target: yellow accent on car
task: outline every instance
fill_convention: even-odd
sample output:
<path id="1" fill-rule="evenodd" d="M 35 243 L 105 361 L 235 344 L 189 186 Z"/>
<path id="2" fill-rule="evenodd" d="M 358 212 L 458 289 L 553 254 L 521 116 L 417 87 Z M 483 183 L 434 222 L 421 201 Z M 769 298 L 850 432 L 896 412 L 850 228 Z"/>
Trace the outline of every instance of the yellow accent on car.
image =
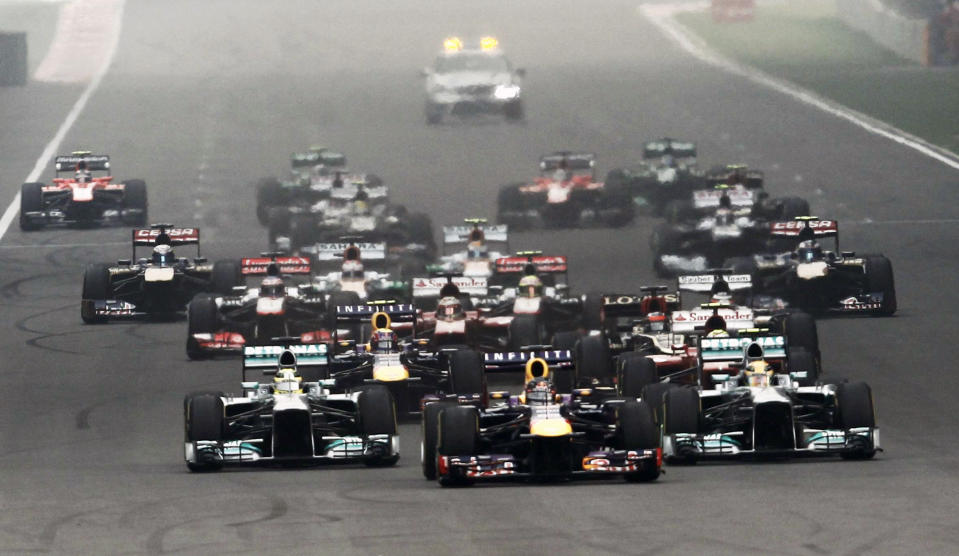
<path id="1" fill-rule="evenodd" d="M 385 382 L 393 382 L 405 380 L 409 379 L 409 371 L 403 366 L 401 365 L 374 367 L 373 372 L 373 379 Z"/>
<path id="2" fill-rule="evenodd" d="M 535 436 L 546 437 L 558 437 L 568 435 L 572 433 L 572 428 L 568 421 L 564 419 L 545 419 L 531 422 L 530 427 L 530 433 Z"/>
<path id="3" fill-rule="evenodd" d="M 391 324 L 391 320 L 389 314 L 385 312 L 379 311 L 372 315 L 371 320 L 371 324 L 374 331 L 381 329 L 389 329 Z M 380 319 L 385 319 L 385 321 L 378 321 Z"/>
<path id="4" fill-rule="evenodd" d="M 532 372 L 535 365 L 542 365 L 543 371 L 541 378 L 548 378 L 550 370 L 547 363 L 544 359 L 535 357 L 528 360 L 525 366 L 525 381 L 528 382 L 538 377 L 533 375 Z"/>

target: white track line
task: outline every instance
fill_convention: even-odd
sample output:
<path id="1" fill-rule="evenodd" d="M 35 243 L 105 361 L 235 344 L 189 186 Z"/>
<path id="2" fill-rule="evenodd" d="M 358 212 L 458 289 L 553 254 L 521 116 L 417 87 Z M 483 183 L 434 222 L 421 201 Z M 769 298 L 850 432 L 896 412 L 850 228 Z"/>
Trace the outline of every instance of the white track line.
<path id="1" fill-rule="evenodd" d="M 705 10 L 710 6 L 708 2 L 688 2 L 690 3 L 642 4 L 637 8 L 640 13 L 687 52 L 702 61 L 732 73 L 742 75 L 754 82 L 787 95 L 801 102 L 848 121 L 870 133 L 892 140 L 956 169 L 959 169 L 959 155 L 948 150 L 929 143 L 900 129 L 828 99 L 788 81 L 773 77 L 755 68 L 741 64 L 723 56 L 711 48 L 701 39 L 676 22 L 673 17 L 676 13 Z"/>
<path id="2" fill-rule="evenodd" d="M 62 123 L 54 136 L 46 146 L 36 163 L 32 171 L 24 181 L 29 182 L 35 182 L 40 176 L 60 147 L 63 140 L 85 107 L 90 98 L 99 86 L 103 78 L 107 72 L 116 52 L 119 40 L 124 4 L 124 0 L 120 0 L 117 4 L 118 15 L 117 24 L 111 31 L 109 50 L 101 65 Z M 18 190 L 13 200 L 0 218 L 0 240 L 2 240 L 19 211 L 20 199 L 21 195 Z"/>

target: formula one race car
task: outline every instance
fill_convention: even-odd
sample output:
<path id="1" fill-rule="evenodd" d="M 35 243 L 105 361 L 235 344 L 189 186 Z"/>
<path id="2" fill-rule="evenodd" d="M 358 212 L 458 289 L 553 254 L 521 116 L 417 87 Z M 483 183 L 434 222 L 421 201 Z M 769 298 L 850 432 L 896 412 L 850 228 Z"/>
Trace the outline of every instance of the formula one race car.
<path id="1" fill-rule="evenodd" d="M 379 185 L 382 181 L 374 175 L 362 175 L 354 176 L 347 171 L 345 155 L 320 146 L 314 146 L 309 151 L 293 153 L 290 158 L 291 169 L 289 178 L 281 180 L 274 177 L 262 178 L 256 183 L 257 215 L 259 222 L 264 226 L 269 225 L 271 210 L 286 208 L 293 206 L 308 207 L 330 196 L 337 172 L 343 185 L 353 182 L 368 183 Z"/>
<path id="2" fill-rule="evenodd" d="M 25 231 L 37 230 L 49 225 L 70 225 L 85 226 L 115 224 L 141 226 L 146 223 L 148 210 L 146 183 L 139 179 L 130 179 L 116 184 L 112 180 L 109 155 L 93 155 L 86 151 L 78 151 L 66 156 L 57 156 L 55 160 L 56 177 L 50 185 L 42 183 L 26 183 L 21 186 L 20 209 L 20 228 Z M 59 178 L 62 172 L 74 172 L 74 178 Z M 104 172 L 104 176 L 94 177 L 93 172 Z"/>
<path id="3" fill-rule="evenodd" d="M 400 454 L 394 401 L 385 387 L 375 385 L 347 394 L 330 392 L 331 380 L 304 381 L 300 369 L 315 365 L 326 366 L 326 355 L 317 350 L 326 346 L 292 346 L 288 349 L 278 346 L 248 347 L 244 363 L 243 393 L 239 396 L 229 396 L 219 392 L 194 392 L 184 399 L 185 431 L 184 456 L 190 471 L 210 471 L 219 469 L 225 465 L 316 462 L 362 462 L 370 466 L 390 466 L 397 462 Z M 258 377 L 251 381 L 247 377 L 248 370 L 270 377 L 264 384 Z"/>
<path id="4" fill-rule="evenodd" d="M 384 384 L 396 400 L 401 414 L 420 412 L 423 396 L 441 393 L 477 397 L 485 393 L 485 378 L 475 352 L 463 352 L 474 355 L 464 355 L 458 350 L 433 350 L 427 340 L 416 338 L 416 312 L 412 305 L 379 301 L 365 305 L 336 307 L 336 324 L 333 344 L 334 352 L 330 362 L 330 377 L 334 379 L 338 389 L 351 391 L 369 384 Z M 353 339 L 341 339 L 340 330 L 352 331 L 360 326 L 360 333 L 353 332 Z M 469 357 L 475 358 L 474 364 L 469 364 Z"/>
<path id="5" fill-rule="evenodd" d="M 707 178 L 707 187 L 693 191 L 691 197 L 670 201 L 664 208 L 664 218 L 671 223 L 689 223 L 711 215 L 719 208 L 731 209 L 736 216 L 746 216 L 760 220 L 785 220 L 810 214 L 809 203 L 804 199 L 792 196 L 772 198 L 766 190 L 748 186 L 749 180 L 740 177 L 738 181 L 727 183 L 713 183 Z"/>
<path id="6" fill-rule="evenodd" d="M 722 197 L 723 204 L 711 213 L 693 221 L 683 222 L 663 223 L 654 230 L 650 242 L 654 257 L 653 266 L 659 276 L 669 276 L 681 273 L 698 272 L 717 267 L 730 257 L 751 255 L 764 249 L 769 238 L 769 222 L 753 217 L 752 210 L 738 211 L 731 208 L 729 197 Z"/>
<path id="7" fill-rule="evenodd" d="M 427 271 L 432 275 L 460 275 L 466 277 L 488 278 L 492 275 L 494 268 L 494 261 L 509 252 L 508 226 L 504 224 L 494 225 L 488 224 L 485 218 L 465 218 L 466 226 L 443 226 L 443 255 L 438 262 L 427 265 Z"/>
<path id="8" fill-rule="evenodd" d="M 426 78 L 426 98 L 425 112 L 427 124 L 439 124 L 446 117 L 464 117 L 485 114 L 503 115 L 507 120 L 517 121 L 523 119 L 524 111 L 521 95 L 521 79 L 525 74 L 524 69 L 514 69 L 500 48 L 496 39 L 492 37 L 483 37 L 479 42 L 479 48 L 464 48 L 463 41 L 455 37 L 444 40 L 444 49 L 435 61 L 433 67 L 424 69 L 423 74 Z"/>
<path id="9" fill-rule="evenodd" d="M 671 201 L 688 199 L 694 190 L 704 187 L 704 175 L 696 166 L 697 151 L 695 143 L 680 141 L 668 137 L 648 142 L 644 145 L 642 162 L 628 167 L 612 169 L 607 175 L 605 182 L 608 187 L 624 186 L 637 207 L 646 207 L 656 214 L 662 212 L 666 204 Z"/>
<path id="10" fill-rule="evenodd" d="M 422 464 L 424 476 L 429 480 L 438 479 L 441 486 L 472 484 L 477 481 L 512 479 L 558 480 L 594 476 L 623 476 L 629 481 L 653 481 L 660 475 L 661 453 L 659 436 L 650 407 L 645 402 L 615 398 L 594 398 L 591 390 L 576 390 L 570 395 L 560 395 L 552 381 L 549 364 L 541 358 L 532 358 L 526 364 L 526 382 L 523 394 L 511 397 L 508 392 L 492 392 L 489 397 L 498 402 L 485 408 L 445 401 L 432 402 L 425 406 L 423 416 Z"/>
<path id="11" fill-rule="evenodd" d="M 536 226 L 565 227 L 590 224 L 621 226 L 631 221 L 635 212 L 634 205 L 624 184 L 608 185 L 595 181 L 595 155 L 590 153 L 556 152 L 540 158 L 540 177 L 528 182 L 505 185 L 499 190 L 497 202 L 497 220 L 518 229 Z"/>
<path id="12" fill-rule="evenodd" d="M 337 265 L 339 270 L 323 274 L 317 273 L 310 279 L 313 292 L 329 296 L 335 293 L 353 293 L 353 297 L 340 296 L 340 300 L 350 299 L 349 304 L 356 304 L 371 299 L 392 299 L 402 301 L 407 301 L 410 286 L 409 282 L 391 273 L 374 270 L 376 268 L 382 269 L 389 265 L 386 243 L 353 242 L 350 238 L 344 238 L 345 241 L 338 243 L 320 243 L 302 251 L 314 255 L 316 267 L 327 267 L 331 264 Z"/>
<path id="13" fill-rule="evenodd" d="M 301 284 L 288 283 L 284 276 L 309 275 L 311 267 L 306 257 L 287 257 L 274 253 L 264 253 L 262 257 L 241 259 L 240 265 L 242 276 L 265 276 L 257 287 L 239 285 L 224 293 L 198 295 L 190 303 L 188 309 L 188 331 L 186 349 L 189 359 L 200 359 L 221 354 L 237 354 L 247 345 L 275 344 L 274 338 L 297 336 L 302 343 L 319 343 L 329 341 L 331 321 L 326 310 L 328 298 L 320 292 L 315 292 L 309 283 Z"/>
<path id="14" fill-rule="evenodd" d="M 839 251 L 838 222 L 831 220 L 820 220 L 815 217 L 805 217 L 790 221 L 771 223 L 771 235 L 800 241 L 795 250 L 787 253 L 763 254 L 748 258 L 729 259 L 724 265 L 754 276 L 754 288 L 757 293 L 782 299 L 790 306 L 813 312 L 868 313 L 880 315 L 892 315 L 897 309 L 897 303 L 892 265 L 888 258 L 880 254 L 856 255 L 853 251 Z M 824 251 L 817 240 L 823 237 L 833 237 L 835 241 L 834 251 Z"/>
<path id="15" fill-rule="evenodd" d="M 666 390 L 661 407 L 664 454 L 668 460 L 690 462 L 705 458 L 724 458 L 749 455 L 760 456 L 839 454 L 845 458 L 871 458 L 880 447 L 871 390 L 864 382 L 801 386 L 796 378 L 797 372 L 789 368 L 777 368 L 770 351 L 781 351 L 774 338 L 752 341 L 747 338 L 704 338 L 699 346 L 702 362 L 737 354 L 741 361 L 731 368 L 735 373 L 710 375 L 715 387 L 674 387 Z"/>
<path id="16" fill-rule="evenodd" d="M 112 319 L 124 319 L 144 317 L 170 318 L 182 315 L 191 299 L 200 292 L 229 292 L 239 281 L 239 269 L 233 261 L 219 261 L 214 264 L 199 256 L 200 231 L 196 228 L 178 228 L 170 224 L 156 224 L 149 228 L 132 230 L 133 256 L 129 259 L 121 259 L 115 264 L 91 264 L 85 267 L 81 300 L 81 318 L 87 324 L 102 323 Z M 196 257 L 192 260 L 176 257 L 173 248 L 182 245 L 196 245 Z M 151 258 L 136 258 L 137 247 L 152 246 Z"/>

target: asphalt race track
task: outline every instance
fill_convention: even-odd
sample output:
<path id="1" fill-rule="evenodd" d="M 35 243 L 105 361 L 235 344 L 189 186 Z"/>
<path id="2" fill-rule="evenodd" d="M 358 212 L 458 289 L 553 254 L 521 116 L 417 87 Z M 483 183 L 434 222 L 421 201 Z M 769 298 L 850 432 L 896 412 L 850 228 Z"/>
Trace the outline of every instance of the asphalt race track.
<path id="1" fill-rule="evenodd" d="M 669 42 L 636 12 L 636 2 L 367 0 L 349 2 L 218 0 L 204 2 L 128 0 L 115 62 L 60 149 L 84 148 L 111 154 L 118 178 L 143 177 L 149 184 L 151 220 L 201 226 L 204 254 L 213 260 L 255 253 L 266 247 L 266 232 L 255 222 L 253 179 L 285 171 L 287 153 L 320 142 L 347 152 L 352 167 L 376 171 L 391 184 L 394 199 L 431 212 L 436 226 L 493 213 L 498 185 L 533 174 L 537 155 L 558 148 L 597 151 L 603 170 L 636 160 L 642 140 L 666 134 L 698 141 L 702 162 L 744 162 L 766 171 L 770 191 L 810 197 L 815 213 L 840 220 L 844 248 L 888 254 L 895 266 L 900 310 L 896 317 L 820 321 L 826 373 L 870 382 L 875 393 L 885 451 L 872 461 L 821 460 L 670 467 L 654 485 L 605 482 L 442 489 L 419 474 L 419 424 L 401 426 L 403 456 L 396 468 L 258 469 L 191 475 L 182 461 L 182 398 L 189 390 L 238 390 L 238 361 L 189 362 L 184 353 L 185 323 L 123 323 L 88 327 L 79 318 L 82 265 L 129 256 L 129 233 L 125 229 L 20 231 L 15 223 L 0 242 L 0 303 L 4 321 L 0 349 L 0 552 L 359 554 L 959 554 L 959 446 L 957 442 L 959 261 L 959 174 L 947 166 L 804 105 L 695 61 Z M 426 127 L 420 71 L 451 34 L 495 33 L 515 64 L 526 68 L 527 123 L 477 122 Z M 576 290 L 630 291 L 654 282 L 647 243 L 654 219 L 643 217 L 628 228 L 516 233 L 512 246 L 568 253 Z M 0 210 L 5 209 L 83 87 L 32 83 L 24 89 L 0 89 Z"/>

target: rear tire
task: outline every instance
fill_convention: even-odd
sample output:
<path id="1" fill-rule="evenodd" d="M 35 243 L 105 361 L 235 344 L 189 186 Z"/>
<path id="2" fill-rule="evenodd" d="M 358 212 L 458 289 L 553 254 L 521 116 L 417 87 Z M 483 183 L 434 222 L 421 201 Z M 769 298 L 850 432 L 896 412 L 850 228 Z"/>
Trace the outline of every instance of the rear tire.
<path id="1" fill-rule="evenodd" d="M 699 434 L 701 419 L 701 406 L 698 391 L 691 388 L 675 388 L 667 391 L 664 398 L 663 423 L 664 434 L 669 435 L 682 433 Z M 670 458 L 672 462 L 693 464 L 695 460 L 692 455 L 684 456 L 680 454 Z"/>
<path id="2" fill-rule="evenodd" d="M 316 238 L 314 222 L 312 215 L 306 214 L 297 214 L 291 216 L 289 227 L 290 247 L 291 251 L 296 251 L 302 247 L 307 246 L 315 242 Z"/>
<path id="3" fill-rule="evenodd" d="M 464 349 L 453 352 L 449 355 L 450 359 L 450 370 L 451 394 L 464 395 L 479 394 L 485 397 L 486 391 L 486 378 L 482 355 L 478 352 Z"/>
<path id="4" fill-rule="evenodd" d="M 33 222 L 24 217 L 26 212 L 43 212 L 42 193 L 43 183 L 24 183 L 21 187 L 20 209 L 19 224 L 22 231 L 33 231 L 42 228 L 42 225 Z"/>
<path id="5" fill-rule="evenodd" d="M 641 399 L 645 386 L 659 382 L 658 370 L 654 361 L 641 353 L 627 352 L 620 355 L 617 359 L 617 379 L 620 395 L 628 399 Z"/>
<path id="6" fill-rule="evenodd" d="M 790 348 L 790 352 L 788 358 L 788 369 L 790 373 L 800 371 L 806 371 L 806 377 L 795 379 L 799 386 L 813 386 L 818 382 L 820 371 L 817 358 L 811 352 L 804 348 Z"/>
<path id="7" fill-rule="evenodd" d="M 124 224 L 135 226 L 144 226 L 148 221 L 148 201 L 146 184 L 143 180 L 136 179 L 124 181 L 124 193 L 123 204 L 125 209 L 138 209 L 143 212 L 135 215 L 131 215 L 123 218 Z"/>
<path id="8" fill-rule="evenodd" d="M 591 292 L 586 294 L 583 303 L 583 308 L 582 319 L 583 327 L 587 330 L 602 330 L 604 325 L 603 300 L 603 294 L 598 292 Z"/>
<path id="9" fill-rule="evenodd" d="M 607 339 L 603 334 L 582 337 L 576 345 L 574 356 L 576 379 L 576 386 L 580 387 L 587 386 L 612 386 L 615 376 L 612 365 L 612 359 Z"/>
<path id="10" fill-rule="evenodd" d="M 207 358 L 211 355 L 200 348 L 193 336 L 199 333 L 215 333 L 219 326 L 219 315 L 214 296 L 207 294 L 199 294 L 192 299 L 188 306 L 187 312 L 188 324 L 188 334 L 186 350 L 189 359 L 194 360 Z"/>
<path id="11" fill-rule="evenodd" d="M 103 264 L 90 264 L 85 268 L 82 291 L 81 317 L 84 323 L 91 324 L 95 324 L 107 322 L 107 317 L 94 315 L 92 306 L 86 301 L 101 301 L 111 298 L 111 283 L 110 278 L 109 265 Z"/>
<path id="12" fill-rule="evenodd" d="M 518 315 L 513 318 L 508 327 L 508 343 L 511 350 L 520 350 L 525 346 L 540 345 L 544 343 L 543 338 L 543 328 L 540 323 L 539 318 L 533 315 Z"/>
<path id="13" fill-rule="evenodd" d="M 336 307 L 341 306 L 356 306 L 361 304 L 360 297 L 356 292 L 348 291 L 338 291 L 328 294 L 326 310 L 327 325 L 331 332 L 337 328 L 336 319 Z M 368 340 L 368 338 L 353 338 L 359 343 Z"/>
<path id="14" fill-rule="evenodd" d="M 282 185 L 276 178 L 271 177 L 269 178 L 263 178 L 258 181 L 256 187 L 257 204 L 256 209 L 257 218 L 261 225 L 267 226 L 270 220 L 269 216 L 271 207 L 282 205 L 284 200 L 284 193 Z"/>
<path id="15" fill-rule="evenodd" d="M 229 295 L 233 293 L 233 287 L 243 285 L 243 276 L 240 266 L 235 261 L 229 260 L 215 261 L 211 276 L 211 284 L 214 292 L 223 295 Z"/>
<path id="16" fill-rule="evenodd" d="M 281 236 L 289 237 L 290 229 L 290 212 L 288 208 L 284 207 L 275 207 L 268 210 L 267 224 L 268 228 L 269 240 L 271 246 L 275 246 L 277 238 Z"/>
<path id="17" fill-rule="evenodd" d="M 651 408 L 645 402 L 627 401 L 620 408 L 618 412 L 618 435 L 621 449 L 629 451 L 638 451 L 653 450 L 659 447 L 660 443 L 659 429 L 656 425 Z M 657 479 L 660 473 L 659 467 L 653 463 L 644 466 L 641 470 L 625 475 L 625 479 L 630 482 L 649 482 Z"/>

